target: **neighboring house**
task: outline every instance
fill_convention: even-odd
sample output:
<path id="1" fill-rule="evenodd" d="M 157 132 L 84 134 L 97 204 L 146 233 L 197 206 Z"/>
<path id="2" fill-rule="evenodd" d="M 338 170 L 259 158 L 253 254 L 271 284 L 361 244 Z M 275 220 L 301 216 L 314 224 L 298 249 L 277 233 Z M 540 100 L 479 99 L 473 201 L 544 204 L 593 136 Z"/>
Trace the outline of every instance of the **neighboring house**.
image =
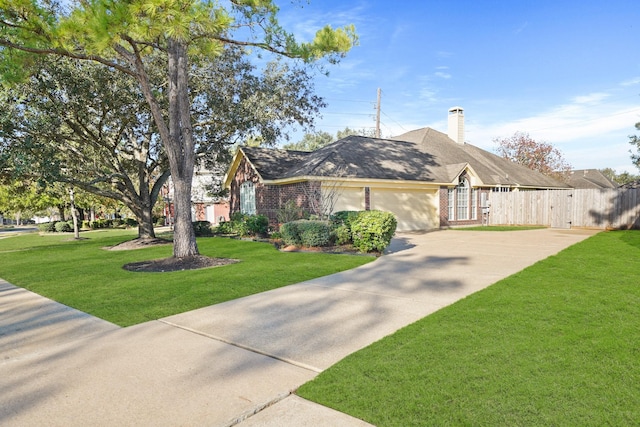
<path id="1" fill-rule="evenodd" d="M 213 172 L 205 168 L 204 163 L 197 163 L 195 169 L 192 184 L 192 221 L 207 221 L 215 225 L 219 224 L 220 222 L 229 220 L 229 200 L 223 198 L 211 196 L 209 190 L 215 179 L 221 177 Z M 162 190 L 158 202 L 163 204 L 163 214 L 167 219 L 167 223 L 171 224 L 174 215 L 173 206 L 173 185 L 170 177 Z"/>
<path id="2" fill-rule="evenodd" d="M 294 200 L 298 206 L 309 211 L 320 193 L 336 192 L 337 198 L 331 211 L 350 210 L 380 210 L 392 212 L 398 217 L 398 231 L 423 230 L 451 226 L 481 224 L 488 209 L 488 194 L 493 191 L 508 191 L 568 188 L 565 184 L 464 142 L 464 114 L 460 107 L 449 109 L 449 136 L 430 128 L 418 129 L 391 139 L 381 139 L 359 136 L 349 136 L 313 152 L 291 151 L 242 146 L 236 153 L 224 181 L 224 187 L 230 189 L 230 212 L 267 215 L 272 224 L 277 224 L 277 214 L 287 201 Z"/>
<path id="3" fill-rule="evenodd" d="M 586 169 L 584 170 L 574 170 L 570 172 L 568 183 L 572 187 L 578 189 L 610 189 L 616 188 L 620 185 L 607 177 L 600 171 L 596 169 Z"/>
<path id="4" fill-rule="evenodd" d="M 209 190 L 215 179 L 220 177 L 221 174 L 217 176 L 211 171 L 208 170 L 202 165 L 197 164 L 192 183 L 192 216 L 194 221 L 207 221 L 215 225 L 220 222 L 229 220 L 229 201 L 223 198 L 211 196 Z"/>

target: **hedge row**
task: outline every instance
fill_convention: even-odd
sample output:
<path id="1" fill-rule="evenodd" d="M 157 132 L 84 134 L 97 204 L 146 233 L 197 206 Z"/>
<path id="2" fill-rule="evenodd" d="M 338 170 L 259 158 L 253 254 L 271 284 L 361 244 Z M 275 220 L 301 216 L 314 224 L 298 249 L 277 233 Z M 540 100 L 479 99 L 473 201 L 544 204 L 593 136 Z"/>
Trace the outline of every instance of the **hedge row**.
<path id="1" fill-rule="evenodd" d="M 124 219 L 101 219 L 93 221 L 83 221 L 80 225 L 80 229 L 102 229 L 126 226 L 124 227 L 136 227 L 138 224 L 136 220 L 131 218 L 126 218 Z M 38 224 L 38 229 L 43 232 L 73 232 L 73 220 L 67 221 L 54 221 Z"/>
<path id="2" fill-rule="evenodd" d="M 334 214 L 329 221 L 305 220 L 297 220 L 283 224 L 280 229 L 280 233 L 285 244 L 289 245 L 315 247 L 327 246 L 334 243 L 340 245 L 351 244 L 361 252 L 381 252 L 388 246 L 395 232 L 397 225 L 397 221 L 394 215 L 388 212 L 378 211 L 342 211 Z"/>

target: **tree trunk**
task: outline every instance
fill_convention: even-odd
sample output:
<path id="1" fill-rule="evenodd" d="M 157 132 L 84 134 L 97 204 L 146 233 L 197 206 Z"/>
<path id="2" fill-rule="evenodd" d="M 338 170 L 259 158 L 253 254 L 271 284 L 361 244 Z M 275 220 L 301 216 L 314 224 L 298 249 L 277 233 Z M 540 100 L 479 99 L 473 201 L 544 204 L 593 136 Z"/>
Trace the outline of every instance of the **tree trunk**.
<path id="1" fill-rule="evenodd" d="M 148 239 L 156 237 L 154 229 L 153 219 L 152 217 L 151 208 L 146 209 L 144 208 L 137 214 L 138 226 L 138 238 Z"/>
<path id="2" fill-rule="evenodd" d="M 81 239 L 80 238 L 79 231 L 78 218 L 77 213 L 75 209 L 75 205 L 74 192 L 73 188 L 69 188 L 70 202 L 70 209 L 73 221 L 74 237 L 77 240 Z"/>
<path id="3" fill-rule="evenodd" d="M 188 88 L 188 67 L 187 48 L 186 44 L 171 38 L 168 42 L 169 100 L 169 139 L 165 145 L 170 165 L 171 174 L 174 186 L 174 200 L 175 214 L 173 255 L 177 258 L 194 256 L 199 254 L 192 223 L 191 212 L 191 197 L 192 181 L 195 162 L 195 151 L 192 130 L 190 104 Z"/>
<path id="4" fill-rule="evenodd" d="M 174 256 L 180 258 L 197 255 L 198 251 L 192 222 L 191 207 L 191 190 L 192 182 L 191 178 L 181 177 L 177 179 L 173 177 L 174 191 L 174 213 L 175 217 L 174 228 Z"/>

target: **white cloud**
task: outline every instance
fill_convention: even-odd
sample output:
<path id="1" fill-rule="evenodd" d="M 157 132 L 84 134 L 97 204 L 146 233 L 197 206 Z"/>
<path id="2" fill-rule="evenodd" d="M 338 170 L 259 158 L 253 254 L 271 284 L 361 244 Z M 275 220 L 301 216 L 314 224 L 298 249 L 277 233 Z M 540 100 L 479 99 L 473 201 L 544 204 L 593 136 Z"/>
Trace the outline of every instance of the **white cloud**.
<path id="1" fill-rule="evenodd" d="M 434 76 L 445 79 L 449 79 L 451 78 L 451 74 L 442 72 L 439 71 L 439 72 L 434 73 Z"/>
<path id="2" fill-rule="evenodd" d="M 625 81 L 621 83 L 621 86 L 625 87 L 627 86 L 631 86 L 640 84 L 640 77 L 635 77 L 637 78 L 630 79 Z"/>
<path id="3" fill-rule="evenodd" d="M 599 92 L 576 96 L 564 104 L 551 107 L 532 116 L 508 119 L 491 123 L 483 123 L 481 118 L 469 121 L 467 127 L 467 140 L 471 143 L 491 151 L 495 149 L 494 138 L 511 137 L 516 131 L 527 132 L 535 140 L 551 143 L 562 151 L 566 159 L 576 168 L 598 168 L 611 167 L 619 171 L 634 169 L 629 160 L 627 136 L 633 133 L 633 125 L 640 120 L 640 106 L 636 103 L 631 103 L 628 96 L 620 98 L 616 89 L 608 92 Z"/>

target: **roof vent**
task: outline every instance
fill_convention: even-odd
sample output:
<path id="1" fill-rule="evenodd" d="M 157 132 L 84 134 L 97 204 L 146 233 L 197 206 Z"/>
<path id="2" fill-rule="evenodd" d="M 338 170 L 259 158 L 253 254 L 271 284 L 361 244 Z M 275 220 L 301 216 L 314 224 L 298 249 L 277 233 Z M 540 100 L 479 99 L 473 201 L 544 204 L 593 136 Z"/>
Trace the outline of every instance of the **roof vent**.
<path id="1" fill-rule="evenodd" d="M 464 111 L 462 107 L 453 107 L 448 110 L 448 136 L 454 141 L 459 144 L 464 144 Z"/>

